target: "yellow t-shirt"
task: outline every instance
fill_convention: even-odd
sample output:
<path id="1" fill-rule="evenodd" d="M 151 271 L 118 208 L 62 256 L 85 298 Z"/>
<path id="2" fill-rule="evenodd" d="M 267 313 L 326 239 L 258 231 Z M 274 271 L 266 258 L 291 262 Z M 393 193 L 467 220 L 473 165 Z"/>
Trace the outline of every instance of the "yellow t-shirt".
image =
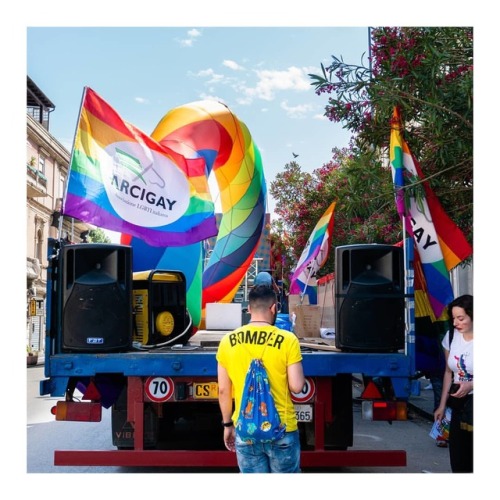
<path id="1" fill-rule="evenodd" d="M 264 365 L 268 374 L 272 394 L 282 423 L 286 425 L 287 433 L 297 430 L 297 423 L 293 404 L 288 386 L 287 367 L 302 360 L 299 341 L 294 333 L 271 326 L 258 326 L 247 324 L 227 334 L 222 339 L 219 346 L 216 359 L 227 371 L 233 385 L 235 404 L 235 408 L 232 420 L 236 422 L 240 412 L 241 399 L 246 375 L 251 360 L 262 357 Z"/>

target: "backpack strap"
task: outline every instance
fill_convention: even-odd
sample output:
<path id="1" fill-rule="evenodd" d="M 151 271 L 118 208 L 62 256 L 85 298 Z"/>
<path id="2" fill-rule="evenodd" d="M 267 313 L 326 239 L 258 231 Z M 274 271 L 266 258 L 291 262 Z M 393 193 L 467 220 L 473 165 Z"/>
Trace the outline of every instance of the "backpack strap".
<path id="1" fill-rule="evenodd" d="M 265 346 L 260 355 L 261 356 L 257 358 L 253 358 L 253 359 L 257 359 L 261 362 L 264 369 L 265 370 L 266 370 L 263 361 L 264 352 L 265 352 L 268 346 L 267 339 L 266 342 Z M 285 400 L 285 404 L 284 406 L 285 410 L 284 419 L 285 423 L 287 420 L 287 412 L 288 406 Z M 268 340 L 271 336 L 271 335 L 275 333 L 278 329 L 277 327 L 274 327 L 274 329 L 270 331 L 270 332 L 267 338 Z M 248 349 L 245 344 L 242 344 L 248 353 L 251 353 Z M 284 390 L 289 391 L 288 385 L 287 384 Z M 251 360 L 250 365 L 253 364 Z M 276 412 L 279 414 L 276 408 Z M 274 405 L 274 401 L 273 399 L 273 403 Z M 286 423 L 285 426 L 286 428 Z"/>
<path id="2" fill-rule="evenodd" d="M 260 355 L 260 356 L 254 358 L 252 355 L 253 360 L 254 359 L 258 359 L 262 361 L 263 361 L 263 356 L 268 346 L 267 339 L 266 342 L 265 346 Z M 266 338 L 270 338 L 271 335 L 276 332 L 277 328 L 275 327 L 270 333 L 268 337 Z M 251 354 L 249 350 L 246 345 L 246 344 L 243 343 L 241 344 L 248 353 Z"/>

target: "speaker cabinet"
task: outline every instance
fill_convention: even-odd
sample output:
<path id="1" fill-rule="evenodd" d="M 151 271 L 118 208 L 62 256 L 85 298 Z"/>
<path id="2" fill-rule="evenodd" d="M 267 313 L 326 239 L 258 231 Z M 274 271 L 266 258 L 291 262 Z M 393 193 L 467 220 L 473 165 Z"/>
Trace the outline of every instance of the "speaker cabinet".
<path id="1" fill-rule="evenodd" d="M 61 268 L 62 328 L 62 351 L 67 352 L 96 352 L 127 351 L 132 345 L 132 248 L 127 246 L 107 244 L 75 244 L 62 247 L 60 264 Z"/>
<path id="2" fill-rule="evenodd" d="M 366 245 L 350 245 L 337 247 L 335 257 L 335 292 L 336 306 L 335 315 L 336 329 L 335 342 L 338 349 L 349 351 L 376 352 L 394 352 L 404 347 L 405 324 L 404 319 L 405 310 L 404 295 L 404 258 L 403 249 L 389 245 L 368 244 Z"/>

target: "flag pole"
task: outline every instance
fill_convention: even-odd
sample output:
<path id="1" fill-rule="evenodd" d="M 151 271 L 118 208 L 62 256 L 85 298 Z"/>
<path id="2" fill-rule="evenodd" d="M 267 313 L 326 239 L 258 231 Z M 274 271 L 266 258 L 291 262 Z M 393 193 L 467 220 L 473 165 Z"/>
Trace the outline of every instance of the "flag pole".
<path id="1" fill-rule="evenodd" d="M 81 99 L 78 118 L 76 123 L 74 137 L 73 135 L 73 140 L 70 160 L 68 168 L 67 179 L 60 210 L 61 215 L 64 215 L 65 210 L 65 206 L 68 194 L 69 186 L 70 183 L 69 180 L 71 173 L 75 151 L 75 146 L 77 135 L 77 133 L 82 115 L 83 107 L 88 87 L 84 86 Z"/>
<path id="2" fill-rule="evenodd" d="M 414 252 L 412 235 L 407 226 L 408 222 L 407 204 L 405 199 L 406 193 L 404 189 L 404 175 L 403 178 L 403 184 L 400 188 L 403 208 L 401 216 L 403 243 L 404 281 L 404 307 L 406 320 L 405 323 L 405 354 L 409 355 L 411 373 L 414 373 L 416 369 L 415 360 L 415 340 L 414 293 L 414 269 L 413 265 L 414 259 L 413 252 Z M 403 135 L 402 126 L 402 120 L 399 115 L 399 123 L 397 124 L 400 129 L 400 134 Z M 402 167 L 404 170 L 404 161 Z M 412 247 L 408 247 L 411 243 Z"/>
<path id="3" fill-rule="evenodd" d="M 312 276 L 313 272 L 313 265 L 311 265 L 309 274 L 305 284 L 304 289 L 301 293 L 300 296 L 300 303 L 302 306 L 304 296 L 307 288 L 308 286 L 309 281 Z"/>

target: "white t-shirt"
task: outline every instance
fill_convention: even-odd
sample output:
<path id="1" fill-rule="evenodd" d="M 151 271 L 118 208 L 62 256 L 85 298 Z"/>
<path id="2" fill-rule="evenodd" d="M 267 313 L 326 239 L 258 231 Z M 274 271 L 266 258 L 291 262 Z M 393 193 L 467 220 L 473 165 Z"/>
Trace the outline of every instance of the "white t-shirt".
<path id="1" fill-rule="evenodd" d="M 454 383 L 473 380 L 473 340 L 468 341 L 464 340 L 462 333 L 455 330 L 450 351 L 449 342 L 449 332 L 447 332 L 442 342 L 443 348 L 449 351 L 448 362 L 448 367 L 452 370 L 454 375 L 453 380 Z"/>

